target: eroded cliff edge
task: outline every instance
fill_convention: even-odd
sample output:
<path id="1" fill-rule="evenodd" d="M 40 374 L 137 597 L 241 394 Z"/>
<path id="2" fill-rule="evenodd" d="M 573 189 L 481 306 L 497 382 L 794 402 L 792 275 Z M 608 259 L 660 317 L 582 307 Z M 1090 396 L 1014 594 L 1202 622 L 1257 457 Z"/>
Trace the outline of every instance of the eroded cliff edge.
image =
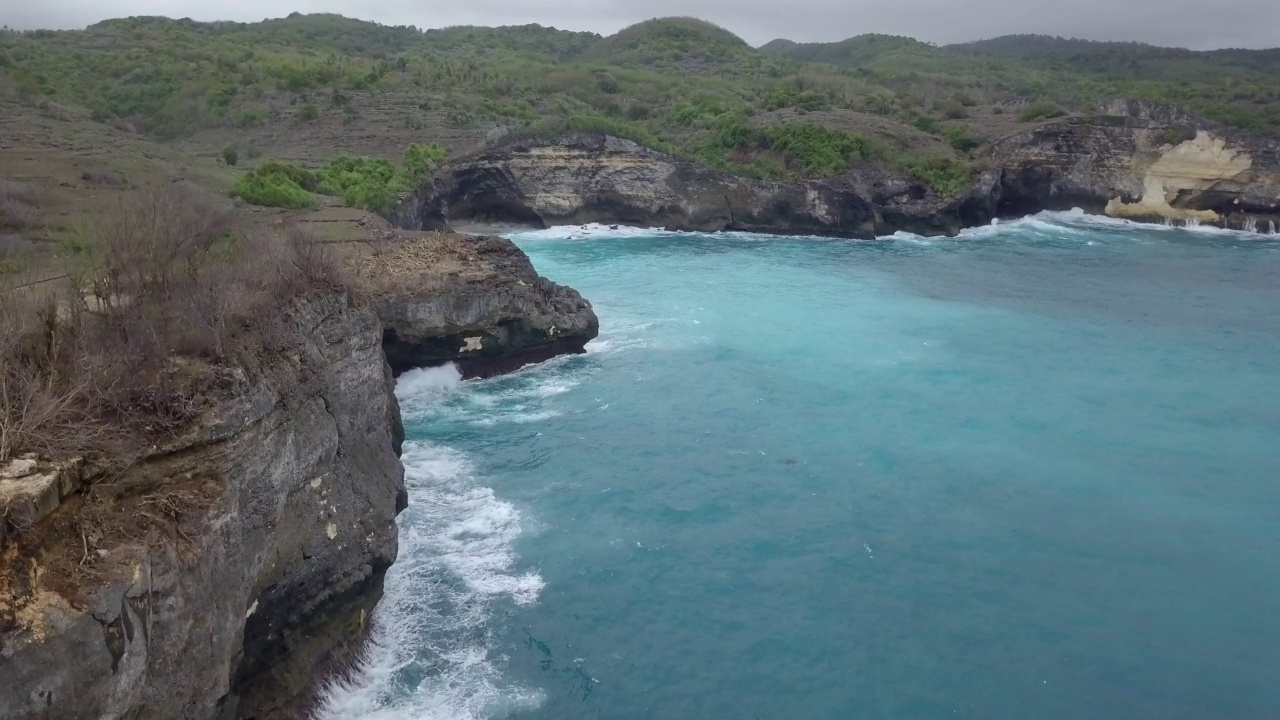
<path id="1" fill-rule="evenodd" d="M 1135 102 L 1115 102 L 1099 107 L 1094 115 L 1059 120 L 997 141 L 986 150 L 971 186 L 952 196 L 940 196 L 921 180 L 877 166 L 854 167 L 845 177 L 791 184 L 748 179 L 713 170 L 618 138 L 593 134 L 575 134 L 553 139 L 522 138 L 451 163 L 435 182 L 401 203 L 392 220 L 407 228 L 444 228 L 453 223 L 482 222 L 517 223 L 541 227 L 598 222 L 701 231 L 729 230 L 868 238 L 904 231 L 926 235 L 953 234 L 964 228 L 1048 210 L 1080 209 L 1147 221 L 1193 220 L 1240 228 L 1280 223 L 1280 141 L 1232 130 L 1167 107 Z"/>
<path id="2" fill-rule="evenodd" d="M 0 718 L 304 718 L 320 680 L 353 660 L 397 549 L 394 517 L 406 504 L 399 450 L 403 437 L 389 356 L 405 336 L 430 349 L 403 353 L 402 363 L 475 362 L 477 375 L 558 352 L 579 352 L 599 326 L 589 304 L 575 292 L 541 279 L 514 245 L 504 239 L 430 236 L 391 239 L 353 259 L 362 275 L 380 268 L 379 282 L 361 282 L 355 291 L 322 292 L 293 302 L 275 347 L 250 373 L 228 367 L 208 390 L 217 397 L 184 434 L 147 452 L 124 471 L 106 474 L 92 462 L 46 463 L 35 457 L 0 467 L 0 653 Z"/>

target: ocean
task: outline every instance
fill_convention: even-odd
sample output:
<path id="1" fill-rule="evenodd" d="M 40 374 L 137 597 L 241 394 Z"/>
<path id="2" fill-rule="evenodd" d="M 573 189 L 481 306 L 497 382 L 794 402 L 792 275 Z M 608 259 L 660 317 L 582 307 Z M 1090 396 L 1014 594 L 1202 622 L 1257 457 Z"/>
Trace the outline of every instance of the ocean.
<path id="1" fill-rule="evenodd" d="M 931 240 L 906 234 L 870 241 L 566 227 L 512 236 L 544 276 L 579 289 L 597 307 L 603 331 L 585 355 L 562 358 L 497 379 L 462 382 L 450 367 L 407 373 L 397 385 L 409 437 L 404 456 L 411 503 L 400 519 L 401 550 L 373 619 L 376 641 L 359 673 L 328 691 L 322 717 L 332 720 L 777 718 L 1172 719 L 1280 718 L 1280 237 L 1128 224 L 1076 213 L 1047 214 Z"/>

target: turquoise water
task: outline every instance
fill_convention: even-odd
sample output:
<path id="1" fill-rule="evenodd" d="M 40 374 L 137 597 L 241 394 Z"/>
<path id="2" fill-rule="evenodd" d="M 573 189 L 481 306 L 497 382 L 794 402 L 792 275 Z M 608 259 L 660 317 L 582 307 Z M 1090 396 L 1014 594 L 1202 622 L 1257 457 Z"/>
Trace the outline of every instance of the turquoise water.
<path id="1" fill-rule="evenodd" d="M 375 619 L 379 642 L 352 683 L 331 689 L 326 716 L 338 718 L 868 718 L 1272 718 L 1280 710 L 1280 238 L 1134 226 L 1062 213 L 934 240 L 904 235 L 872 242 L 564 229 L 515 236 L 542 274 L 582 290 L 601 314 L 602 334 L 587 353 L 490 381 L 460 383 L 450 368 L 407 374 L 399 386 L 410 440 L 405 457 L 412 500 L 402 519 L 402 551 Z"/>

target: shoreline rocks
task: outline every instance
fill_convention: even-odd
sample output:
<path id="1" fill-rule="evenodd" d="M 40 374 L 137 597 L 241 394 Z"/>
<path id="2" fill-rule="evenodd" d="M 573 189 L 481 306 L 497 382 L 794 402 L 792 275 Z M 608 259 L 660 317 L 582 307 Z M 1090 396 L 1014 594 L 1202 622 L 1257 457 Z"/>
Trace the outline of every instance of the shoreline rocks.
<path id="1" fill-rule="evenodd" d="M 962 229 L 1048 210 L 1084 209 L 1089 212 L 1141 220 L 1194 220 L 1230 227 L 1266 227 L 1280 220 L 1280 141 L 1248 135 L 1160 106 L 1137 102 L 1104 104 L 1095 115 L 1054 121 L 992 143 L 981 163 L 991 168 L 979 173 L 964 191 L 941 197 L 919 179 L 878 167 L 856 166 L 844 177 L 790 184 L 742 178 L 679 159 L 624 139 L 580 132 L 553 139 L 520 139 L 450 162 L 432 184 L 406 197 L 391 215 L 392 222 L 408 229 L 445 229 L 457 224 L 511 224 L 536 227 L 597 223 L 709 232 L 729 230 L 782 234 L 820 235 L 868 239 L 904 231 L 924 235 L 955 235 Z"/>

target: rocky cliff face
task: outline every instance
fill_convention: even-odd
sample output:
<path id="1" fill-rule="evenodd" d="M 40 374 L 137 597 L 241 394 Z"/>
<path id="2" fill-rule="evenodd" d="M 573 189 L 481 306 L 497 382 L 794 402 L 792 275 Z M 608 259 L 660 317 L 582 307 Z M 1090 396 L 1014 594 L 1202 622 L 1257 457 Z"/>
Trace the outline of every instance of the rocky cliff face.
<path id="1" fill-rule="evenodd" d="M 343 647 L 358 639 L 363 617 L 378 596 L 384 572 L 396 557 L 395 517 L 405 499 L 398 453 L 401 431 L 390 371 L 382 357 L 380 325 L 372 310 L 352 307 L 344 296 L 330 295 L 298 305 L 285 325 L 302 341 L 282 347 L 280 356 L 252 380 L 237 373 L 223 378 L 220 401 L 185 437 L 153 451 L 118 477 L 97 478 L 91 494 L 73 496 L 4 551 L 9 580 L 0 598 L 0 718 L 140 718 L 291 717 L 323 666 L 341 659 Z"/>
<path id="2" fill-rule="evenodd" d="M 1047 209 L 1080 207 L 1092 212 L 1149 221 L 1194 220 L 1238 228 L 1269 223 L 1280 218 L 1280 141 L 1257 137 L 1196 118 L 1168 107 L 1134 102 L 1116 102 L 1101 106 L 1096 116 L 1059 121 L 998 141 L 991 149 L 992 160 L 1001 167 L 1001 193 L 997 204 L 1000 215 L 1016 215 Z"/>
<path id="3" fill-rule="evenodd" d="M 499 237 L 471 237 L 445 234 L 402 245 L 387 253 L 368 258 L 361 274 L 377 287 L 377 309 L 384 327 L 384 350 L 393 372 L 454 362 L 464 378 L 489 377 L 562 354 L 583 352 L 585 344 L 598 334 L 599 322 L 589 303 L 578 292 L 540 277 L 526 256 L 510 241 Z"/>
<path id="4" fill-rule="evenodd" d="M 1275 142 L 1239 134 L 1168 109 L 1137 103 L 1119 103 L 1100 108 L 1098 115 L 1055 122 L 994 143 L 984 164 L 992 168 L 979 174 L 969 188 L 953 197 L 939 197 L 922 181 L 874 167 L 855 168 L 847 177 L 796 184 L 765 182 L 728 175 L 610 136 L 576 134 L 553 140 L 522 140 L 453 162 L 437 182 L 403 203 L 393 219 L 406 228 L 442 228 L 453 222 L 491 221 L 545 226 L 597 222 L 704 231 L 731 230 L 869 238 L 903 230 L 927 235 L 953 234 L 966 227 L 1044 210 L 1077 208 L 1143 219 L 1196 219 L 1240 226 L 1249 218 L 1273 220 L 1280 188 L 1280 156 Z"/>
<path id="5" fill-rule="evenodd" d="M 52 467 L 31 457 L 0 468 L 0 707 L 4 720 L 127 718 L 131 720 L 303 718 L 321 678 L 350 664 L 397 548 L 394 518 L 406 501 L 398 453 L 403 438 L 388 357 L 400 368 L 457 361 L 472 375 L 483 375 L 562 352 L 580 352 L 599 326 L 589 304 L 575 292 L 539 277 L 523 254 L 506 240 L 444 236 L 405 242 L 363 260 L 378 281 L 359 285 L 361 304 L 335 292 L 297 303 L 282 323 L 283 333 L 253 372 L 223 370 L 209 391 L 215 397 L 199 422 L 180 438 L 152 450 L 122 473 L 108 475 L 79 461 Z"/>

